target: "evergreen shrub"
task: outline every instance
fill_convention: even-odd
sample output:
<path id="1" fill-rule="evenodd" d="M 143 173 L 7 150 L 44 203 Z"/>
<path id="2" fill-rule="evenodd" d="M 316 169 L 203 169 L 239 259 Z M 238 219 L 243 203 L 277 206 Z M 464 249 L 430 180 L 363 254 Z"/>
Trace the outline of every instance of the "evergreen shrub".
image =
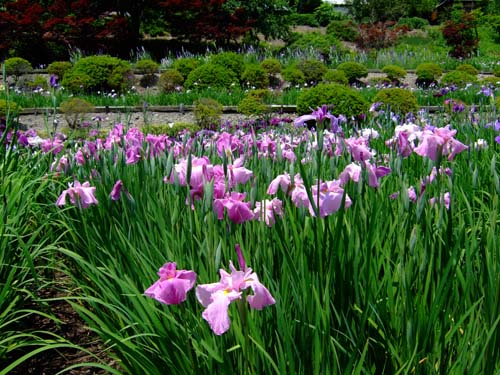
<path id="1" fill-rule="evenodd" d="M 399 88 L 388 88 L 379 90 L 373 99 L 373 102 L 382 102 L 383 104 L 382 108 L 387 111 L 401 114 L 412 113 L 416 113 L 419 108 L 416 97 L 413 92 L 405 89 Z"/>

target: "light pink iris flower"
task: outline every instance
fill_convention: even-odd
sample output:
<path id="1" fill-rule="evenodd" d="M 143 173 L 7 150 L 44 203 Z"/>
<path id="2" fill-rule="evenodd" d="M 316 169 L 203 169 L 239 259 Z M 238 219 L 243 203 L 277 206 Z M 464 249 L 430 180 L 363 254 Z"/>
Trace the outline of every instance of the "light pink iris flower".
<path id="1" fill-rule="evenodd" d="M 344 193 L 344 189 L 340 187 L 340 181 L 328 181 L 320 183 L 318 191 L 318 185 L 316 184 L 311 187 L 313 200 L 316 205 L 319 201 L 319 211 L 320 217 L 325 217 L 339 210 L 341 206 Z M 351 206 L 352 202 L 348 195 L 346 196 L 344 208 L 347 208 Z M 309 209 L 311 216 L 315 216 L 315 212 L 311 205 L 309 205 Z"/>
<path id="2" fill-rule="evenodd" d="M 246 221 L 252 220 L 254 218 L 254 214 L 250 208 L 250 203 L 242 201 L 245 199 L 246 195 L 245 193 L 232 192 L 231 194 L 227 194 L 224 198 L 219 199 L 215 199 L 213 204 L 214 210 L 217 215 L 218 219 L 221 220 L 224 218 L 224 209 L 227 209 L 228 218 L 235 223 L 240 224 Z"/>
<path id="3" fill-rule="evenodd" d="M 469 148 L 454 138 L 457 131 L 449 129 L 449 125 L 442 128 L 435 128 L 432 130 L 424 130 L 422 133 L 420 143 L 414 150 L 415 153 L 423 157 L 427 157 L 435 162 L 440 154 L 448 156 L 448 160 L 452 161 L 457 154 Z"/>
<path id="4" fill-rule="evenodd" d="M 266 287 L 260 283 L 256 273 L 254 273 L 250 267 L 242 271 L 237 271 L 230 260 L 230 266 L 231 274 L 222 269 L 220 271 L 220 281 L 216 283 L 198 285 L 196 289 L 196 295 L 200 303 L 206 308 L 201 315 L 208 323 L 215 334 L 221 335 L 230 329 L 230 321 L 228 309 L 231 302 L 242 299 L 244 290 L 248 288 L 252 288 L 253 294 L 248 295 L 246 299 L 252 309 L 262 310 L 266 306 L 274 304 L 276 302 Z"/>
<path id="5" fill-rule="evenodd" d="M 168 305 L 179 304 L 186 300 L 186 295 L 189 290 L 192 289 L 196 281 L 197 276 L 194 271 L 182 270 L 176 270 L 176 262 L 169 262 L 160 268 L 158 275 L 160 278 L 143 293 L 147 296 L 153 298 L 160 302 Z"/>
<path id="6" fill-rule="evenodd" d="M 99 204 L 95 196 L 96 187 L 91 187 L 88 181 L 81 184 L 79 181 L 75 180 L 73 184 L 69 183 L 69 188 L 63 191 L 57 200 L 56 203 L 57 206 L 62 206 L 66 204 L 66 197 L 69 196 L 71 204 L 76 205 L 80 204 L 82 208 L 86 208 L 93 204 Z"/>
<path id="7" fill-rule="evenodd" d="M 274 225 L 275 221 L 275 216 L 283 217 L 283 213 L 282 202 L 277 198 L 270 200 L 264 200 L 261 202 L 256 202 L 254 210 L 254 218 L 259 221 L 265 221 L 266 225 L 270 227 Z"/>

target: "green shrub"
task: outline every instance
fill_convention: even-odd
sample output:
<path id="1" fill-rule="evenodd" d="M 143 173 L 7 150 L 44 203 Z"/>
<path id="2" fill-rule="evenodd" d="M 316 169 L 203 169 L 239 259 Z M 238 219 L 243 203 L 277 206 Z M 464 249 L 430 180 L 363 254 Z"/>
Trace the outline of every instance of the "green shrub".
<path id="1" fill-rule="evenodd" d="M 137 61 L 134 67 L 136 71 L 140 74 L 149 75 L 153 75 L 159 72 L 159 64 L 154 61 L 151 59 L 142 59 L 138 61 Z"/>
<path id="2" fill-rule="evenodd" d="M 270 82 L 269 77 L 267 73 L 260 65 L 255 64 L 247 65 L 241 77 L 242 83 L 247 87 L 260 88 L 264 88 L 268 87 Z"/>
<path id="3" fill-rule="evenodd" d="M 496 77 L 500 77 L 500 65 L 496 64 L 498 65 L 495 65 L 492 71 L 493 75 Z"/>
<path id="4" fill-rule="evenodd" d="M 197 124 L 203 129 L 216 130 L 220 122 L 223 111 L 223 106 L 217 101 L 213 99 L 209 98 L 201 98 L 194 103 L 194 116 Z"/>
<path id="5" fill-rule="evenodd" d="M 373 98 L 373 102 L 380 102 L 384 103 L 382 108 L 383 108 L 387 111 L 391 111 L 395 113 L 405 114 L 408 113 L 416 113 L 419 108 L 416 97 L 413 92 L 405 89 L 399 88 L 387 88 L 379 91 Z"/>
<path id="6" fill-rule="evenodd" d="M 0 99 L 0 118 L 4 118 L 8 113 L 10 115 L 9 116 L 18 114 L 22 111 L 22 107 L 17 104 L 17 103 L 12 101 L 8 101 L 4 99 Z"/>
<path id="7" fill-rule="evenodd" d="M 238 105 L 238 112 L 247 116 L 256 115 L 260 115 L 264 113 L 268 112 L 268 108 L 264 101 L 265 97 L 270 93 L 266 90 L 253 90 L 248 92 Z"/>
<path id="8" fill-rule="evenodd" d="M 326 28 L 326 33 L 332 35 L 336 38 L 345 41 L 351 42 L 355 42 L 359 35 L 357 25 L 353 21 L 349 20 L 334 20 L 329 23 Z"/>
<path id="9" fill-rule="evenodd" d="M 347 16 L 343 13 L 336 10 L 333 4 L 330 4 L 326 2 L 321 2 L 323 3 L 314 10 L 314 15 L 316 19 L 320 26 L 326 26 L 333 20 L 345 20 Z"/>
<path id="10" fill-rule="evenodd" d="M 245 68 L 243 56 L 237 53 L 233 52 L 223 52 L 211 56 L 209 60 L 210 63 L 221 66 L 234 72 L 237 78 L 241 76 Z"/>
<path id="11" fill-rule="evenodd" d="M 500 87 L 500 77 L 493 76 L 491 77 L 487 77 L 483 78 L 480 82 L 482 85 L 494 87 Z"/>
<path id="12" fill-rule="evenodd" d="M 281 64 L 279 60 L 275 58 L 267 58 L 261 62 L 260 65 L 267 73 L 269 75 L 276 75 L 280 73 L 281 73 L 282 68 Z"/>
<path id="13" fill-rule="evenodd" d="M 184 81 L 182 74 L 178 71 L 174 69 L 167 69 L 161 74 L 159 78 L 158 85 L 161 91 L 166 92 L 171 92 L 175 91 L 179 87 L 181 87 Z"/>
<path id="14" fill-rule="evenodd" d="M 324 74 L 328 69 L 321 61 L 317 60 L 308 59 L 299 62 L 296 66 L 304 75 L 305 81 L 309 84 L 315 84 L 318 82 L 320 82 Z"/>
<path id="15" fill-rule="evenodd" d="M 70 70 L 73 66 L 72 62 L 66 61 L 54 61 L 47 66 L 47 73 L 51 75 L 57 76 L 58 79 L 61 80 L 63 79 L 66 72 Z"/>
<path id="16" fill-rule="evenodd" d="M 305 82 L 305 78 L 304 73 L 294 66 L 290 66 L 286 68 L 282 71 L 282 73 L 283 79 L 291 85 L 294 86 L 299 85 L 303 85 Z"/>
<path id="17" fill-rule="evenodd" d="M 301 51 L 313 49 L 324 56 L 328 56 L 332 48 L 338 51 L 343 51 L 343 47 L 341 45 L 339 41 L 334 35 L 330 34 L 322 34 L 318 32 L 307 32 L 305 33 L 295 34 L 289 42 L 288 46 L 289 50 L 294 51 Z"/>
<path id="18" fill-rule="evenodd" d="M 350 61 L 342 63 L 337 66 L 337 70 L 340 70 L 344 72 L 350 84 L 354 83 L 358 81 L 362 78 L 367 77 L 368 73 L 367 67 L 360 63 Z"/>
<path id="19" fill-rule="evenodd" d="M 23 83 L 23 87 L 27 88 L 32 90 L 41 88 L 42 89 L 47 90 L 49 85 L 47 79 L 43 76 L 38 75 L 33 78 L 34 79 L 24 81 Z"/>
<path id="20" fill-rule="evenodd" d="M 288 21 L 291 25 L 295 25 L 306 26 L 316 27 L 320 26 L 320 25 L 314 14 L 308 13 L 294 13 L 288 17 Z"/>
<path id="21" fill-rule="evenodd" d="M 201 89 L 209 87 L 224 88 L 229 88 L 233 85 L 239 82 L 238 77 L 233 71 L 222 66 L 211 63 L 206 63 L 197 68 L 190 73 L 185 81 L 184 86 L 187 89 L 195 89 L 193 88 Z"/>
<path id="22" fill-rule="evenodd" d="M 386 74 L 387 78 L 391 81 L 395 81 L 399 82 L 400 80 L 405 78 L 407 74 L 406 70 L 399 66 L 395 65 L 387 65 L 382 68 L 382 72 Z"/>
<path id="23" fill-rule="evenodd" d="M 398 20 L 398 21 L 396 25 L 399 26 L 406 26 L 411 30 L 418 29 L 422 29 L 430 24 L 429 23 L 426 19 L 425 19 L 418 17 L 403 17 Z"/>
<path id="24" fill-rule="evenodd" d="M 348 80 L 344 72 L 344 71 L 333 69 L 328 69 L 323 76 L 323 82 L 326 83 L 336 83 L 344 85 L 348 85 Z"/>
<path id="25" fill-rule="evenodd" d="M 448 85 L 455 85 L 459 87 L 464 87 L 469 83 L 473 83 L 477 82 L 477 78 L 474 76 L 464 71 L 455 70 L 446 73 L 442 76 L 441 80 L 441 84 Z"/>
<path id="26" fill-rule="evenodd" d="M 436 83 L 443 73 L 443 69 L 439 65 L 435 63 L 420 63 L 416 68 L 416 74 L 417 78 L 416 83 L 420 86 L 427 86 L 432 83 Z"/>
<path id="27" fill-rule="evenodd" d="M 123 60 L 106 55 L 101 55 L 97 56 L 91 56 L 83 58 L 77 61 L 71 70 L 67 71 L 61 83 L 67 89 L 72 92 L 90 92 L 101 91 L 108 92 L 114 90 L 118 92 L 124 92 L 132 86 L 134 79 L 130 64 Z"/>
<path id="28" fill-rule="evenodd" d="M 14 76 L 16 83 L 21 75 L 30 73 L 33 69 L 30 62 L 23 58 L 17 57 L 13 57 L 5 60 L 4 63 L 5 71 L 7 76 Z"/>
<path id="29" fill-rule="evenodd" d="M 166 135 L 172 137 L 177 137 L 181 133 L 188 131 L 192 134 L 194 134 L 201 130 L 200 126 L 193 123 L 179 122 L 171 125 L 169 124 L 153 125 L 149 125 L 142 128 L 143 134 Z"/>
<path id="30" fill-rule="evenodd" d="M 199 60 L 193 57 L 186 57 L 184 58 L 180 58 L 174 61 L 172 68 L 180 72 L 185 80 L 191 72 L 192 71 L 200 66 L 201 64 Z"/>
<path id="31" fill-rule="evenodd" d="M 297 100 L 297 113 L 302 114 L 310 113 L 311 109 L 315 109 L 319 106 L 324 105 L 333 105 L 330 111 L 335 115 L 344 115 L 349 118 L 353 116 L 358 116 L 365 113 L 368 109 L 368 102 L 363 98 L 359 92 L 351 88 L 338 84 L 320 84 L 315 87 L 302 91 Z"/>
<path id="32" fill-rule="evenodd" d="M 456 70 L 459 71 L 463 71 L 473 76 L 477 76 L 479 73 L 478 69 L 477 69 L 473 66 L 470 64 L 462 64 L 458 66 L 457 66 Z"/>
<path id="33" fill-rule="evenodd" d="M 84 119 L 84 115 L 93 112 L 94 108 L 93 104 L 84 99 L 74 97 L 67 100 L 61 103 L 59 108 L 60 112 L 64 114 L 65 119 L 68 124 L 69 128 L 74 129 L 78 127 L 82 123 Z"/>

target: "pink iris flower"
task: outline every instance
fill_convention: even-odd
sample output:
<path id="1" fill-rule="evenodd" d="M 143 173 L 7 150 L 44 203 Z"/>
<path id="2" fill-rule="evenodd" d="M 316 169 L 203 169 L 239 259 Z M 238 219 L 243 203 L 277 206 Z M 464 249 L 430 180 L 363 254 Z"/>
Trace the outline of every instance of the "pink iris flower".
<path id="1" fill-rule="evenodd" d="M 99 204 L 95 196 L 96 187 L 91 187 L 88 181 L 82 184 L 78 181 L 75 180 L 73 185 L 70 183 L 68 189 L 63 191 L 57 200 L 56 203 L 57 206 L 62 206 L 66 204 L 66 197 L 69 196 L 71 204 L 75 205 L 81 204 L 82 208 L 85 208 L 93 204 Z"/>
<path id="2" fill-rule="evenodd" d="M 373 154 L 371 150 L 370 150 L 368 146 L 368 142 L 365 138 L 361 137 L 356 138 L 352 136 L 351 138 L 345 139 L 345 143 L 349 152 L 350 152 L 352 156 L 355 161 L 365 161 L 372 158 Z"/>
<path id="3" fill-rule="evenodd" d="M 340 187 L 340 181 L 328 181 L 320 183 L 318 192 L 318 185 L 316 184 L 311 187 L 313 200 L 315 204 L 319 204 L 319 211 L 320 217 L 325 217 L 339 210 L 341 206 L 344 193 L 344 189 Z M 345 203 L 345 209 L 351 206 L 352 202 L 348 195 L 346 196 Z M 311 205 L 309 205 L 309 209 L 311 216 L 315 216 L 315 212 Z"/>
<path id="4" fill-rule="evenodd" d="M 255 219 L 259 221 L 265 221 L 266 225 L 270 227 L 275 224 L 275 216 L 283 217 L 283 211 L 282 204 L 281 200 L 275 198 L 271 200 L 264 200 L 261 202 L 256 202 L 254 210 Z"/>
<path id="5" fill-rule="evenodd" d="M 457 131 L 452 130 L 447 126 L 442 128 L 435 128 L 431 130 L 423 130 L 420 143 L 414 150 L 416 154 L 427 157 L 435 162 L 440 154 L 448 156 L 448 160 L 452 161 L 457 154 L 469 148 L 454 138 Z"/>
<path id="6" fill-rule="evenodd" d="M 113 187 L 111 192 L 110 193 L 110 198 L 115 201 L 120 199 L 121 193 L 123 188 L 123 184 L 121 180 L 117 180 Z"/>
<path id="7" fill-rule="evenodd" d="M 220 281 L 216 283 L 198 285 L 196 289 L 196 295 L 200 303 L 206 308 L 201 315 L 208 323 L 215 334 L 221 335 L 230 329 L 230 321 L 228 309 L 231 302 L 242 299 L 244 290 L 248 288 L 252 288 L 253 294 L 248 295 L 246 299 L 252 309 L 262 310 L 266 306 L 274 304 L 276 302 L 266 287 L 260 283 L 256 273 L 253 272 L 251 268 L 247 268 L 242 271 L 237 271 L 230 260 L 230 266 L 231 274 L 222 269 L 220 271 Z"/>
<path id="8" fill-rule="evenodd" d="M 213 206 L 219 220 L 222 220 L 224 217 L 224 209 L 227 209 L 228 218 L 235 223 L 240 224 L 246 221 L 252 220 L 254 218 L 254 214 L 250 208 L 250 203 L 242 201 L 245 199 L 246 195 L 245 193 L 232 192 L 231 194 L 227 195 L 223 198 L 219 199 L 214 199 Z"/>
<path id="9" fill-rule="evenodd" d="M 158 274 L 160 278 L 143 293 L 147 296 L 153 298 L 160 302 L 168 305 L 179 304 L 186 300 L 186 295 L 189 290 L 192 289 L 196 281 L 197 276 L 194 271 L 182 270 L 176 270 L 176 262 L 169 262 L 160 268 Z"/>

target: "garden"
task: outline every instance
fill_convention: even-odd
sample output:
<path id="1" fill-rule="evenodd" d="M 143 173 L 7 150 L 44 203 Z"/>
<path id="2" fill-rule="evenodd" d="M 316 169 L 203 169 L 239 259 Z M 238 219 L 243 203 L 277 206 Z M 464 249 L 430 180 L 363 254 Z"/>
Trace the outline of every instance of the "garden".
<path id="1" fill-rule="evenodd" d="M 3 59 L 0 99 L 0 374 L 402 374 L 500 374 L 500 167 L 500 118 L 496 110 L 500 102 L 500 39 L 491 14 L 454 8 L 440 25 L 432 24 L 424 17 L 400 17 L 398 22 L 364 23 L 324 4 L 311 13 L 293 13 L 292 21 L 315 29 L 291 33 L 281 46 L 263 41 L 254 46 L 167 54 L 159 60 L 143 49 L 127 60 L 110 54 L 87 54 L 74 50 L 69 58 L 35 66 L 24 56 L 11 56 Z M 155 122 L 157 111 L 187 112 L 182 121 Z M 26 116 L 35 113 L 36 123 L 26 123 Z M 140 124 L 134 122 L 132 113 L 140 113 Z"/>

